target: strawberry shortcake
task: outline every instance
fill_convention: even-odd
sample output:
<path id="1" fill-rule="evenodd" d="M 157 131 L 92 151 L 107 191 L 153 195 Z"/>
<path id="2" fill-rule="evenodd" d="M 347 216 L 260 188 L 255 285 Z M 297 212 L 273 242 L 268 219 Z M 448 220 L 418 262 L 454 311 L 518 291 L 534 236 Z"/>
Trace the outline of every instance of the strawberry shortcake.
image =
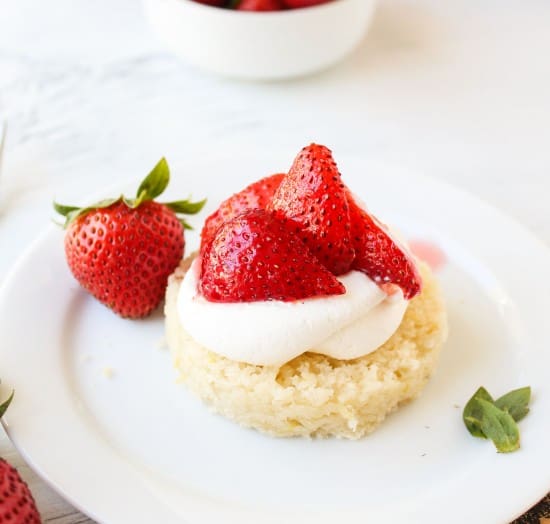
<path id="1" fill-rule="evenodd" d="M 435 368 L 447 332 L 446 315 L 438 284 L 428 267 L 418 262 L 388 228 L 366 211 L 343 182 L 329 149 L 313 143 L 299 153 L 288 173 L 263 178 L 226 200 L 204 223 L 199 252 L 185 259 L 169 280 L 165 305 L 167 338 L 181 381 L 217 412 L 245 426 L 277 436 L 333 436 L 357 439 L 367 434 L 401 404 L 418 396 Z"/>

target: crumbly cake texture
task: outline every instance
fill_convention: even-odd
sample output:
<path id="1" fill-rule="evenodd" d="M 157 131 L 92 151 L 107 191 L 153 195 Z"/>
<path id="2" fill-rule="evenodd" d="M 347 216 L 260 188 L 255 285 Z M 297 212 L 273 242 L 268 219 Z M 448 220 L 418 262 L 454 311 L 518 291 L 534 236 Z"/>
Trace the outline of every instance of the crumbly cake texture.
<path id="1" fill-rule="evenodd" d="M 279 367 L 258 366 L 234 361 L 210 351 L 197 343 L 185 332 L 179 321 L 176 305 L 180 284 L 192 260 L 193 255 L 183 261 L 169 280 L 165 305 L 167 341 L 181 381 L 216 412 L 246 427 L 254 428 L 273 436 L 334 437 L 358 439 L 373 431 L 384 419 L 400 405 L 417 397 L 434 371 L 441 348 L 447 336 L 447 322 L 445 309 L 440 290 L 434 275 L 425 264 L 420 265 L 424 284 L 422 293 L 410 302 L 400 327 L 388 341 L 374 352 L 358 359 L 343 361 L 310 352 L 306 353 Z"/>

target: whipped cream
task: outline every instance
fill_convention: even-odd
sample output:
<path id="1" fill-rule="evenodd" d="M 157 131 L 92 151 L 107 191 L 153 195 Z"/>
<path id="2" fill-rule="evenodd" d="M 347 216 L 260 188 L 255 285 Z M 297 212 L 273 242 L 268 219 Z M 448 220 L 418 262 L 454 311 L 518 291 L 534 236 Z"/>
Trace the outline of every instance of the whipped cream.
<path id="1" fill-rule="evenodd" d="M 346 294 L 323 297 L 316 297 L 294 302 L 273 301 L 238 303 L 217 303 L 207 301 L 198 291 L 200 261 L 196 258 L 185 276 L 179 291 L 177 306 L 180 322 L 187 333 L 198 343 L 210 350 L 235 361 L 267 366 L 279 366 L 308 351 L 319 353 L 341 360 L 357 358 L 376 350 L 397 330 L 407 307 L 407 302 L 399 291 L 391 296 L 386 295 L 374 282 L 361 272 L 353 271 L 337 278 L 346 288 Z"/>

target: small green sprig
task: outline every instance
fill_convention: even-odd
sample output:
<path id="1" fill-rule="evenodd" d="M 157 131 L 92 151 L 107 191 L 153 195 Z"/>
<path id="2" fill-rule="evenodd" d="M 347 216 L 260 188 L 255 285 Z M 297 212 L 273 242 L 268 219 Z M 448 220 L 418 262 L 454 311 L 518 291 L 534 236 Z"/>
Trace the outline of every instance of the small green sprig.
<path id="1" fill-rule="evenodd" d="M 105 208 L 109 207 L 117 202 L 122 201 L 130 208 L 135 209 L 144 202 L 153 200 L 164 192 L 170 181 L 170 170 L 166 159 L 163 157 L 141 183 L 137 191 L 135 198 L 127 198 L 122 195 L 116 198 L 102 200 L 90 206 L 84 207 L 69 206 L 60 204 L 56 202 L 53 203 L 55 211 L 65 217 L 65 221 L 63 227 L 66 228 L 78 218 L 93 210 Z M 189 215 L 198 213 L 206 203 L 206 199 L 197 202 L 193 202 L 189 200 L 183 200 L 165 203 L 161 204 L 172 210 L 176 215 L 183 214 Z M 183 218 L 178 217 L 185 229 L 193 229 Z"/>
<path id="2" fill-rule="evenodd" d="M 517 422 L 525 417 L 529 411 L 528 405 L 531 397 L 531 387 L 524 387 L 511 391 L 495 400 L 484 387 L 480 387 L 467 403 L 463 411 L 463 420 L 467 429 L 473 436 L 492 440 L 498 452 L 505 453 L 512 452 L 520 448 L 520 437 Z"/>
<path id="3" fill-rule="evenodd" d="M 10 404 L 14 396 L 14 392 L 13 389 L 10 395 L 5 401 L 0 404 L 0 418 L 3 416 Z"/>

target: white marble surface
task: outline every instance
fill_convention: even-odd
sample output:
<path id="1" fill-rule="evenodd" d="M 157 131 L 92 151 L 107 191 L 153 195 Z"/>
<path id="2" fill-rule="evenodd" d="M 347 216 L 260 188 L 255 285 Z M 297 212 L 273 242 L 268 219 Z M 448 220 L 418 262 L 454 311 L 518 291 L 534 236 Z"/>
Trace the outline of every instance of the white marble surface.
<path id="1" fill-rule="evenodd" d="M 550 244 L 550 215 L 547 208 L 550 180 L 550 4 L 545 0 L 462 0 L 381 1 L 370 35 L 354 56 L 326 73 L 286 83 L 246 83 L 226 80 L 197 72 L 164 52 L 150 34 L 138 0 L 75 2 L 68 0 L 3 0 L 0 17 L 0 117 L 10 122 L 0 190 L 0 279 L 36 232 L 48 220 L 51 197 L 76 198 L 114 181 L 142 172 L 164 154 L 174 163 L 188 155 L 215 155 L 217 151 L 235 150 L 236 166 L 248 149 L 278 148 L 292 154 L 309 141 L 325 142 L 337 152 L 384 157 L 465 188 L 507 211 Z M 0 453 L 16 463 L 30 483 L 45 521 L 72 524 L 88 520 L 58 497 L 28 469 L 4 436 L 0 438 Z M 232 176 L 230 168 L 219 176 Z"/>

